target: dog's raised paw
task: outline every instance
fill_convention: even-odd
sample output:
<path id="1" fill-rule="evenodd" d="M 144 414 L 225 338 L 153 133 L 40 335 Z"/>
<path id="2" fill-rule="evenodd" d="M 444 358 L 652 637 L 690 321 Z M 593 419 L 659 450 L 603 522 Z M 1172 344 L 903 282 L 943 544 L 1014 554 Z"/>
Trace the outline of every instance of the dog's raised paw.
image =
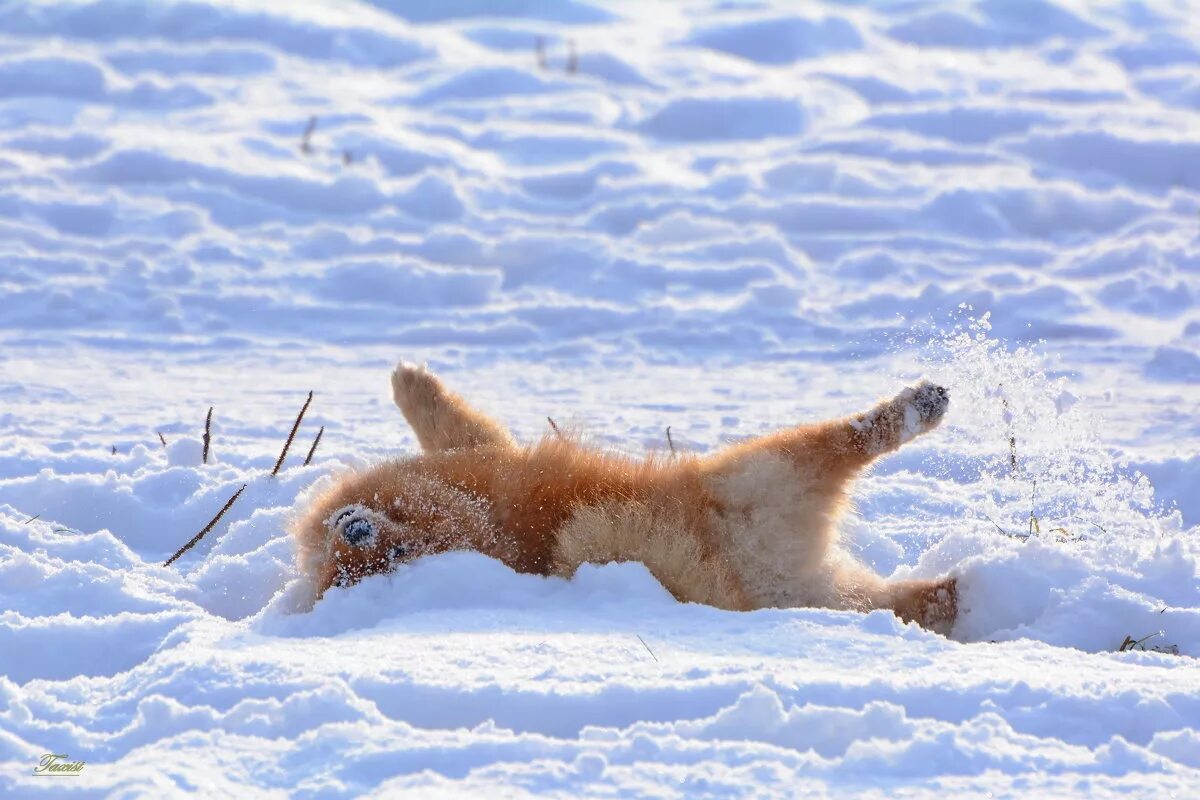
<path id="1" fill-rule="evenodd" d="M 410 411 L 424 404 L 428 404 L 439 392 L 440 386 L 436 377 L 423 365 L 419 365 L 401 360 L 391 374 L 394 401 L 401 410 Z"/>

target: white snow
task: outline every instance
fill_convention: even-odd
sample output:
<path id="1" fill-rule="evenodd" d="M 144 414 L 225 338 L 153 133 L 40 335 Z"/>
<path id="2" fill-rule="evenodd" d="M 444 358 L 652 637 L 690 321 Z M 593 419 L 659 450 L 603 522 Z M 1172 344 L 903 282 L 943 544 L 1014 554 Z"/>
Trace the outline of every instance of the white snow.
<path id="1" fill-rule="evenodd" d="M 0 5 L 0 789 L 2 797 L 709 796 L 1195 797 L 1200 790 L 1200 164 L 1200 18 L 1185 3 L 1012 0 L 938 4 L 484 1 L 51 0 Z M 951 389 L 944 426 L 884 460 L 860 482 L 843 532 L 852 549 L 886 575 L 958 575 L 963 613 L 949 640 L 888 615 L 797 609 L 733 613 L 675 602 L 639 564 L 585 566 L 572 581 L 524 576 L 471 552 L 434 556 L 328 594 L 310 613 L 285 527 L 291 511 L 341 468 L 417 449 L 390 397 L 387 374 L 399 358 L 423 362 L 527 440 L 555 422 L 632 454 L 678 446 L 700 452 L 790 423 L 863 411 L 923 375 Z M 161 566 L 245 483 L 246 489 L 210 534 L 168 568 Z M 309 389 L 316 395 L 279 476 L 268 474 Z M 76 778 L 34 776 L 45 753 L 86 764 Z M 209 463 L 202 463 L 204 417 L 214 407 Z M 311 466 L 301 466 L 319 426 L 326 429 Z"/>

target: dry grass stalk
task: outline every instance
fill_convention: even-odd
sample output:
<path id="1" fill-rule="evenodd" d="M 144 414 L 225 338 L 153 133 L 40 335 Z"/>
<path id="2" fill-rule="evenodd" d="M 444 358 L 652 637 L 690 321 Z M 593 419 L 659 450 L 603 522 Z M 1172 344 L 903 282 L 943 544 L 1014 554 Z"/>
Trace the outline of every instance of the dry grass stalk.
<path id="1" fill-rule="evenodd" d="M 657 663 L 659 661 L 656 656 L 644 640 L 639 634 L 635 634 L 639 640 L 643 645 L 647 651 Z"/>
<path id="2" fill-rule="evenodd" d="M 547 419 L 549 424 L 558 438 L 564 438 L 559 428 L 556 423 L 551 417 L 547 416 Z"/>
<path id="3" fill-rule="evenodd" d="M 666 426 L 666 436 L 671 452 L 673 456 L 677 453 L 671 434 L 671 426 Z"/>
<path id="4" fill-rule="evenodd" d="M 579 59 L 574 40 L 569 40 L 568 45 L 569 51 L 566 66 L 566 70 L 567 74 L 574 74 L 578 72 L 579 64 Z"/>
<path id="5" fill-rule="evenodd" d="M 176 560 L 195 545 L 202 538 L 214 528 L 221 518 L 237 499 L 246 488 L 246 484 L 243 484 L 239 490 L 233 494 L 221 509 L 206 526 L 189 541 L 171 556 L 164 564 L 164 566 L 169 566 Z"/>
<path id="6" fill-rule="evenodd" d="M 298 415 L 288 436 L 282 451 L 271 473 L 272 476 L 277 475 L 284 461 L 304 416 L 313 398 L 313 392 L 310 391 L 306 400 Z"/>
<path id="7" fill-rule="evenodd" d="M 313 442 L 303 463 L 304 466 L 308 466 L 311 462 L 323 434 L 324 428 L 325 427 L 321 426 Z"/>
<path id="8" fill-rule="evenodd" d="M 1006 396 L 1003 392 L 1003 383 L 997 385 L 1000 399 L 1004 409 L 1005 420 L 1009 427 L 1009 435 L 1008 439 L 1009 447 L 1009 460 L 1010 474 L 1014 475 L 1018 472 L 1018 467 L 1016 449 L 1016 437 L 1012 427 L 1013 423 L 1013 419 L 1010 407 Z"/>
<path id="9" fill-rule="evenodd" d="M 318 117 L 314 115 L 310 117 L 307 125 L 303 133 L 300 148 L 304 154 L 311 154 L 313 150 L 311 143 L 311 137 L 317 126 Z"/>
<path id="10" fill-rule="evenodd" d="M 167 443 L 164 436 L 161 432 L 156 432 L 158 436 L 163 447 L 167 449 Z"/>
<path id="11" fill-rule="evenodd" d="M 209 454 L 211 438 L 211 427 L 213 407 L 210 407 L 207 413 L 203 438 L 203 444 L 202 463 L 207 464 Z"/>
<path id="12" fill-rule="evenodd" d="M 1119 647 L 1117 652 L 1125 652 L 1137 650 L 1144 652 L 1154 652 L 1179 656 L 1180 650 L 1178 644 L 1170 644 L 1156 645 L 1148 649 L 1144 643 L 1155 637 L 1166 636 L 1163 631 L 1158 631 L 1135 641 L 1132 636 L 1127 635 Z M 1165 613 L 1166 607 L 1158 613 Z"/>

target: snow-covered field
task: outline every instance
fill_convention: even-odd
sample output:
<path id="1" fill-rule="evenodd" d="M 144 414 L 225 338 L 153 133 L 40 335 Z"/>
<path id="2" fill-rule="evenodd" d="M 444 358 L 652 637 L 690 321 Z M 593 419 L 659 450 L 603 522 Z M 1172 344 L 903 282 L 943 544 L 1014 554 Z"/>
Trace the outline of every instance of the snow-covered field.
<path id="1" fill-rule="evenodd" d="M 9 2 L 0 18 L 0 797 L 707 796 L 1200 797 L 1200 16 L 1191 2 L 704 3 L 495 0 Z M 856 411 L 922 373 L 947 383 L 954 399 L 944 428 L 885 461 L 859 485 L 845 540 L 884 574 L 959 577 L 964 612 L 949 640 L 876 614 L 804 609 L 734 613 L 676 603 L 638 564 L 586 567 L 571 581 L 518 575 L 475 553 L 445 554 L 328 594 L 312 613 L 293 613 L 300 589 L 285 528 L 290 510 L 339 467 L 416 449 L 390 399 L 387 372 L 399 357 L 423 361 L 526 439 L 544 435 L 548 415 L 606 446 L 637 453 L 676 445 L 700 452 L 789 423 Z M 247 488 L 211 533 L 169 568 L 162 566 L 244 483 Z M 282 472 L 269 474 L 308 390 L 316 394 Z M 45 753 L 86 764 L 74 777 L 34 775 Z M 202 464 L 200 436 L 212 406 L 212 455 Z M 311 466 L 301 465 L 319 427 L 325 430 Z"/>

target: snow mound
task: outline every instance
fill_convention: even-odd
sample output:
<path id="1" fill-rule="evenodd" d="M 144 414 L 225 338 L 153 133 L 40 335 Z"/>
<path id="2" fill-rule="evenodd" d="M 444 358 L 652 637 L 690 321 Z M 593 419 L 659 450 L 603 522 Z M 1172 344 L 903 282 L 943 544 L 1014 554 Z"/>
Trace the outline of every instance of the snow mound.
<path id="1" fill-rule="evenodd" d="M 734 55 L 763 64 L 779 65 L 861 47 L 862 39 L 856 27 L 848 21 L 834 17 L 821 19 L 808 19 L 797 17 L 784 17 L 707 27 L 693 33 L 689 41 L 693 44 Z"/>

